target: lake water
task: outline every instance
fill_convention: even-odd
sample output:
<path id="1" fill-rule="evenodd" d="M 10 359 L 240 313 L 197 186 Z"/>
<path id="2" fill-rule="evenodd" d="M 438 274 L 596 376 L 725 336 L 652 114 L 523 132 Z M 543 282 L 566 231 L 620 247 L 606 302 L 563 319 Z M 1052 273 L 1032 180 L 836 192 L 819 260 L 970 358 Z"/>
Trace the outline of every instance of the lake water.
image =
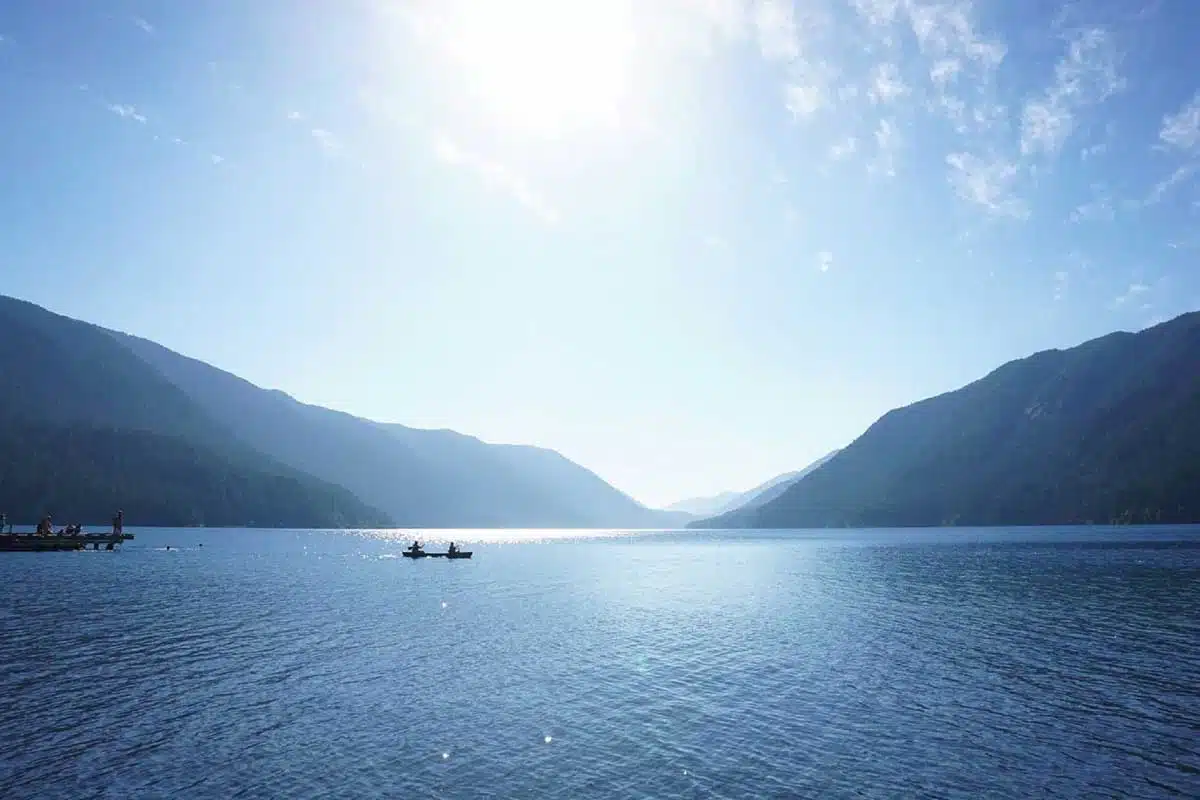
<path id="1" fill-rule="evenodd" d="M 214 530 L 143 530 L 118 553 L 0 554 L 0 798 L 503 797 L 1189 797 L 1200 796 L 1200 528 L 1096 529 L 684 533 L 611 536 L 498 532 L 455 534 L 475 541 L 472 561 L 403 560 L 401 534 Z"/>

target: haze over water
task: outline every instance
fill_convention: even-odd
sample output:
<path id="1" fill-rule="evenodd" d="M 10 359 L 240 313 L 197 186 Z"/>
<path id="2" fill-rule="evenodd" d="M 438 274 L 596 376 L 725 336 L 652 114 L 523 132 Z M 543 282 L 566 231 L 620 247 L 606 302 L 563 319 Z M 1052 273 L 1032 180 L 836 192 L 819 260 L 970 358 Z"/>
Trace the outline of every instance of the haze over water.
<path id="1" fill-rule="evenodd" d="M 0 561 L 0 791 L 2 797 L 865 797 L 1198 796 L 1200 784 L 1200 528 L 666 533 L 599 537 L 589 534 L 489 532 L 469 562 L 400 559 L 407 535 L 245 530 L 143 530 L 118 553 L 6 554 Z"/>

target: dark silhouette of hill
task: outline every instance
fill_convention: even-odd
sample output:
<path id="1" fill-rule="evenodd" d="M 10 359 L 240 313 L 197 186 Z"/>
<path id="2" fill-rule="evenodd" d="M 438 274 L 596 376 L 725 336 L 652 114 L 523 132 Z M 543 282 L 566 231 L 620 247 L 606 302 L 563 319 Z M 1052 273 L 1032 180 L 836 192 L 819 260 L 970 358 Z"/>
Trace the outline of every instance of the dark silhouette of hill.
<path id="1" fill-rule="evenodd" d="M 489 444 L 454 431 L 413 429 L 401 425 L 379 423 L 297 401 L 282 392 L 265 390 L 236 376 L 143 339 L 114 333 L 113 337 L 162 375 L 207 413 L 251 447 L 298 470 L 345 487 L 366 502 L 387 512 L 397 525 L 410 527 L 665 527 L 682 524 L 690 517 L 647 509 L 588 470 L 552 451 L 534 447 Z"/>
<path id="2" fill-rule="evenodd" d="M 52 514 L 57 526 L 76 521 L 104 525 L 118 507 L 127 510 L 129 524 L 160 526 L 295 527 L 302 528 L 381 527 L 389 522 L 382 513 L 368 509 L 341 487 L 321 486 L 311 478 L 276 474 L 221 455 L 181 438 L 137 430 L 116 430 L 77 425 L 66 426 L 29 422 L 20 425 L 0 424 L 0 451 L 9 457 L 0 458 L 0 509 L 6 509 L 12 521 L 33 524 L 45 513 Z"/>
<path id="3" fill-rule="evenodd" d="M 692 523 L 691 527 L 825 527 L 1149 523 L 1200 523 L 1200 311 L 1134 334 L 1115 333 L 1067 350 L 1049 350 L 1003 366 L 982 379 L 960 389 L 889 412 L 829 462 L 764 505 Z"/>
<path id="4" fill-rule="evenodd" d="M 102 329 L 45 311 L 31 304 L 0 296 L 0 508 L 14 519 L 34 520 L 56 509 L 83 521 L 107 520 L 117 506 L 127 509 L 130 524 L 161 525 L 181 523 L 284 525 L 311 527 L 386 525 L 386 515 L 365 505 L 344 488 L 324 483 L 251 450 L 203 412 L 186 395 Z"/>

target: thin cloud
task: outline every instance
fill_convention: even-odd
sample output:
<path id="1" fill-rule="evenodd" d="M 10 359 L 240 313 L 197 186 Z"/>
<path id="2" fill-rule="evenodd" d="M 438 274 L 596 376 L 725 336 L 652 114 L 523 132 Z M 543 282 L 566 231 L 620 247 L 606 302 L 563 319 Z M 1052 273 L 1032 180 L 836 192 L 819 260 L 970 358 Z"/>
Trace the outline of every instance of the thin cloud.
<path id="1" fill-rule="evenodd" d="M 331 132 L 322 128 L 314 128 L 309 132 L 312 137 L 326 154 L 331 155 L 335 155 L 340 154 L 343 150 L 343 146 L 336 136 Z"/>
<path id="2" fill-rule="evenodd" d="M 989 133 L 998 128 L 1005 115 L 995 113 L 995 76 L 1007 53 L 1007 45 L 1001 40 L 981 32 L 970 0 L 953 0 L 949 2 L 926 2 L 922 0 L 905 0 L 903 9 L 920 53 L 926 60 L 932 92 L 926 108 L 950 122 L 958 134 Z"/>
<path id="3" fill-rule="evenodd" d="M 1063 269 L 1054 273 L 1054 290 L 1053 297 L 1054 301 L 1061 301 L 1065 295 L 1069 285 L 1069 273 Z"/>
<path id="4" fill-rule="evenodd" d="M 972 15 L 972 5 L 966 0 L 950 3 L 923 3 L 914 1 L 906 3 L 910 24 L 922 52 L 936 58 L 961 56 L 986 71 L 997 69 L 1007 52 L 1007 47 L 1000 41 L 984 37 L 977 31 Z"/>
<path id="5" fill-rule="evenodd" d="M 221 165 L 225 160 L 225 158 L 221 156 L 216 154 L 211 154 L 210 159 L 211 163 L 215 165 Z"/>
<path id="6" fill-rule="evenodd" d="M 138 112 L 134 106 L 122 104 L 110 104 L 105 107 L 111 112 L 122 118 L 130 119 L 143 124 L 147 122 L 147 118 L 142 114 Z"/>
<path id="7" fill-rule="evenodd" d="M 823 108 L 827 103 L 827 99 L 822 88 L 814 85 L 802 85 L 790 84 L 785 87 L 785 106 L 794 118 L 808 117 Z"/>
<path id="8" fill-rule="evenodd" d="M 752 18 L 762 56 L 769 61 L 779 61 L 790 63 L 800 56 L 801 49 L 792 4 L 781 0 L 759 0 L 753 7 Z"/>
<path id="9" fill-rule="evenodd" d="M 1113 304 L 1114 307 L 1121 307 L 1149 292 L 1151 287 L 1146 284 L 1139 282 L 1135 282 L 1130 284 L 1123 294 L 1114 299 Z"/>
<path id="10" fill-rule="evenodd" d="M 941 90 L 949 84 L 955 80 L 962 69 L 962 62 L 957 58 L 944 58 L 935 61 L 929 70 L 929 76 L 932 83 Z"/>
<path id="11" fill-rule="evenodd" d="M 460 146 L 446 136 L 440 135 L 434 137 L 433 148 L 434 154 L 442 163 L 470 171 L 479 177 L 486 185 L 503 190 L 544 221 L 553 224 L 560 219 L 559 213 L 551 206 L 520 176 L 505 166 L 487 159 Z"/>
<path id="12" fill-rule="evenodd" d="M 134 25 L 146 33 L 152 35 L 155 33 L 155 29 L 153 25 L 143 18 L 138 16 L 135 16 L 131 18 Z"/>
<path id="13" fill-rule="evenodd" d="M 1200 163 L 1192 162 L 1180 165 L 1171 175 L 1157 183 L 1151 190 L 1143 203 L 1148 206 L 1157 204 L 1177 186 L 1184 183 L 1192 178 L 1200 167 Z"/>
<path id="14" fill-rule="evenodd" d="M 850 4 L 861 18 L 870 26 L 881 28 L 888 28 L 897 20 L 901 4 L 901 0 L 850 0 Z"/>
<path id="15" fill-rule="evenodd" d="M 1021 114 L 1020 150 L 1025 155 L 1041 153 L 1051 156 L 1057 155 L 1076 127 L 1078 113 L 1087 106 L 1098 104 L 1124 89 L 1127 81 L 1119 74 L 1120 57 L 1108 32 L 1098 27 L 1077 32 L 1069 42 L 1067 52 L 1055 67 L 1055 82 L 1038 97 L 1026 103 Z"/>
<path id="16" fill-rule="evenodd" d="M 1020 171 L 1016 164 L 1000 158 L 983 159 L 973 154 L 959 152 L 946 156 L 946 163 L 950 167 L 949 182 L 960 198 L 984 208 L 994 215 L 1022 220 L 1029 218 L 1028 206 L 1015 194 L 1014 187 Z"/>
<path id="17" fill-rule="evenodd" d="M 876 160 L 868 166 L 869 172 L 894 177 L 896 173 L 895 166 L 895 155 L 900 145 L 900 136 L 896 125 L 893 121 L 886 119 L 881 119 L 873 135 L 877 149 Z"/>
<path id="18" fill-rule="evenodd" d="M 848 136 L 843 140 L 831 146 L 829 150 L 829 158 L 835 161 L 839 161 L 852 155 L 857 151 L 857 139 L 853 136 Z"/>
<path id="19" fill-rule="evenodd" d="M 298 121 L 304 118 L 302 113 L 294 110 L 287 113 L 287 119 L 291 121 Z"/>
<path id="20" fill-rule="evenodd" d="M 1175 113 L 1164 116 L 1161 127 L 1159 137 L 1164 144 L 1172 148 L 1187 152 L 1195 151 L 1200 148 L 1200 90 Z"/>
<path id="21" fill-rule="evenodd" d="M 910 93 L 910 89 L 900 76 L 899 69 L 896 64 L 886 62 L 877 65 L 872 71 L 870 88 L 868 90 L 868 94 L 872 102 L 880 104 L 892 103 Z"/>
<path id="22" fill-rule="evenodd" d="M 1076 207 L 1069 216 L 1070 221 L 1074 222 L 1095 221 L 1112 221 L 1115 217 L 1115 209 L 1111 198 L 1102 187 L 1093 186 L 1093 199 Z"/>
<path id="23" fill-rule="evenodd" d="M 834 256 L 830 251 L 822 251 L 817 254 L 817 265 L 820 272 L 827 272 L 832 268 Z"/>

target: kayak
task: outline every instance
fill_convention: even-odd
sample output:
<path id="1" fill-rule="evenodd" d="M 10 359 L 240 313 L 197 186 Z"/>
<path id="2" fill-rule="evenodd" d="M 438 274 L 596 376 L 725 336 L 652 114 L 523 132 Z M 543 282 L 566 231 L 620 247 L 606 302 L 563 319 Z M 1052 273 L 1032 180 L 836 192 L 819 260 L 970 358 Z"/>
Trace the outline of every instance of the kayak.
<path id="1" fill-rule="evenodd" d="M 442 552 L 444 553 L 429 553 L 422 551 L 415 552 L 407 550 L 402 552 L 403 556 L 409 558 L 424 558 L 428 557 L 435 558 L 462 559 L 469 559 L 472 555 L 472 551 L 461 551 L 454 553 Z"/>

